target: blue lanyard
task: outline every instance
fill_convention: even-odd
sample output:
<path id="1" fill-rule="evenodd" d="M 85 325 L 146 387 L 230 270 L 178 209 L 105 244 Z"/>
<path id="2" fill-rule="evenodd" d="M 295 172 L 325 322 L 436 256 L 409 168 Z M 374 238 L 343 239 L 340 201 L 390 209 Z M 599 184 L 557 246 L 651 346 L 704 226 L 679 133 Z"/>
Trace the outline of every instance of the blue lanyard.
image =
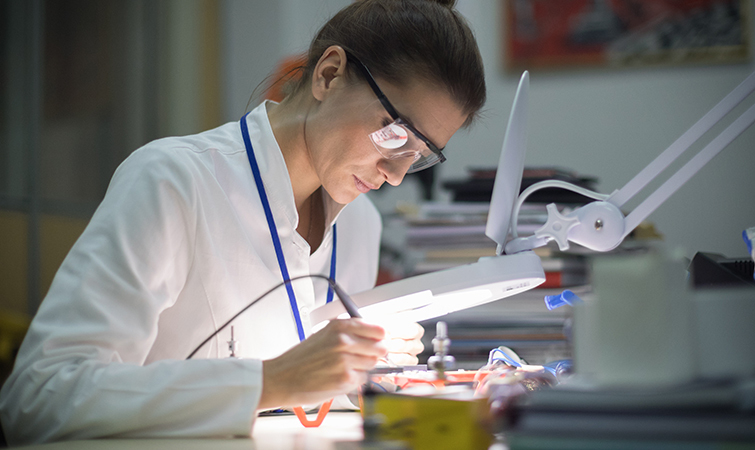
<path id="1" fill-rule="evenodd" d="M 266 193 L 249 135 L 246 120 L 248 113 L 240 120 L 242 135 L 245 145 L 247 154 L 261 201 L 264 209 L 282 276 L 284 280 L 290 280 L 280 240 Z M 298 334 L 300 341 L 304 341 L 305 336 L 292 283 L 287 283 L 286 287 L 297 329 Z M 330 279 L 335 281 L 336 259 L 336 226 L 334 223 L 333 228 L 333 244 L 330 268 Z M 333 298 L 333 289 L 329 286 L 326 302 L 331 302 Z"/>

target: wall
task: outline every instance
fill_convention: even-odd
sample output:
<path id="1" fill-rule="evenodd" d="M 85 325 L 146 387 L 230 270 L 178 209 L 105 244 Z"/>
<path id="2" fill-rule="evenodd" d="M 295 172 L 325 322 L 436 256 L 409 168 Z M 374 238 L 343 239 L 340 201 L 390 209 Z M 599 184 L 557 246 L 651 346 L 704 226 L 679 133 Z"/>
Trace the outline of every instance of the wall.
<path id="1" fill-rule="evenodd" d="M 599 177 L 599 191 L 608 193 L 621 187 L 755 69 L 755 63 L 734 65 L 619 70 L 597 69 L 564 72 L 532 73 L 529 140 L 526 165 L 560 166 Z M 753 126 L 649 217 L 670 244 L 683 247 L 690 257 L 698 250 L 719 252 L 731 256 L 746 254 L 740 235 L 743 229 L 755 225 L 755 203 L 751 199 L 755 184 L 755 150 L 755 130 Z M 268 75 L 280 58 L 306 48 L 311 37 L 327 18 L 348 2 L 344 0 L 283 0 L 278 2 L 223 0 L 225 72 L 225 119 L 236 120 L 244 112 L 253 88 Z M 501 0 L 459 0 L 458 8 L 468 19 L 476 33 L 485 64 L 489 94 L 484 119 L 471 130 L 458 132 L 447 146 L 449 161 L 440 167 L 439 178 L 444 179 L 465 177 L 466 167 L 496 166 L 506 123 L 519 76 L 503 73 L 501 44 Z M 397 200 L 417 200 L 417 187 L 409 182 L 404 186 L 373 195 L 382 210 L 390 210 Z M 440 198 L 447 198 L 447 193 L 438 191 Z"/>
<path id="2" fill-rule="evenodd" d="M 135 149 L 153 139 L 169 135 L 194 133 L 220 125 L 220 41 L 219 0 L 168 0 L 160 2 L 141 0 L 61 2 L 17 0 L 0 3 L 0 19 L 8 33 L 0 33 L 0 78 L 13 81 L 0 86 L 0 196 L 0 319 L 7 313 L 33 316 L 60 264 L 88 221 L 103 195 L 116 166 Z M 0 335 L 0 360 L 4 343 Z"/>
<path id="3" fill-rule="evenodd" d="M 260 90 L 254 91 L 271 73 L 282 58 L 293 55 L 306 52 L 310 41 L 321 25 L 343 7 L 349 4 L 349 0 L 222 0 L 223 40 L 223 58 L 225 62 L 223 74 L 224 86 L 224 115 L 226 120 L 237 120 L 247 111 L 253 108 L 259 101 L 259 97 L 251 99 L 252 93 L 259 94 Z"/>

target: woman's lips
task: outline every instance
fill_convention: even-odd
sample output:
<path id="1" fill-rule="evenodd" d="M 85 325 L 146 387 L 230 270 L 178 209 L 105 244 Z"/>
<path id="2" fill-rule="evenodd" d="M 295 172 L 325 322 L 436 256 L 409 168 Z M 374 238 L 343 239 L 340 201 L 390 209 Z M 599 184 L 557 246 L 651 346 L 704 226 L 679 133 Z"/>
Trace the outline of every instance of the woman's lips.
<path id="1" fill-rule="evenodd" d="M 369 185 L 354 175 L 354 180 L 356 188 L 362 193 L 366 193 L 375 188 Z"/>

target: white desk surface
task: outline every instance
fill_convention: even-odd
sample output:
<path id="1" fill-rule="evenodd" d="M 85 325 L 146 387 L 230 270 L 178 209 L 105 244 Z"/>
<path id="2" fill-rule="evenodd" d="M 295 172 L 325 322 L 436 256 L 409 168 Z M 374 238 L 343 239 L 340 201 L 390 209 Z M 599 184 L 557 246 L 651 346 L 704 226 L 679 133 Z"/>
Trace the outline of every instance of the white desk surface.
<path id="1" fill-rule="evenodd" d="M 330 412 L 319 428 L 304 428 L 294 415 L 258 417 L 256 421 L 251 439 L 238 438 L 234 439 L 101 439 L 81 441 L 69 441 L 23 447 L 23 450 L 128 450 L 136 449 L 143 450 L 274 450 L 282 449 L 323 450 L 336 449 L 335 443 L 341 441 L 357 441 L 363 439 L 362 418 L 358 412 Z"/>

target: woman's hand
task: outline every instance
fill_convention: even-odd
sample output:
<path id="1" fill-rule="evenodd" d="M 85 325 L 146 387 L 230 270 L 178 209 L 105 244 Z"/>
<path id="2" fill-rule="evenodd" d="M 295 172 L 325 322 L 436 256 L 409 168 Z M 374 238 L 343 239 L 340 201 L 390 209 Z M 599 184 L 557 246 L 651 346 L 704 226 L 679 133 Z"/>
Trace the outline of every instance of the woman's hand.
<path id="1" fill-rule="evenodd" d="M 332 320 L 325 328 L 324 328 L 278 357 L 263 362 L 263 387 L 258 409 L 267 409 L 319 403 L 331 399 L 336 395 L 346 393 L 366 382 L 368 373 L 387 352 L 386 344 L 383 340 L 386 335 L 385 330 L 380 326 L 364 322 L 360 319 Z"/>
<path id="2" fill-rule="evenodd" d="M 386 342 L 389 354 L 385 360 L 390 364 L 399 366 L 414 365 L 418 364 L 418 360 L 417 355 L 423 351 L 424 346 L 421 340 L 424 333 L 424 328 L 419 324 L 412 322 L 393 322 L 390 324 L 383 324 L 386 331 Z"/>

